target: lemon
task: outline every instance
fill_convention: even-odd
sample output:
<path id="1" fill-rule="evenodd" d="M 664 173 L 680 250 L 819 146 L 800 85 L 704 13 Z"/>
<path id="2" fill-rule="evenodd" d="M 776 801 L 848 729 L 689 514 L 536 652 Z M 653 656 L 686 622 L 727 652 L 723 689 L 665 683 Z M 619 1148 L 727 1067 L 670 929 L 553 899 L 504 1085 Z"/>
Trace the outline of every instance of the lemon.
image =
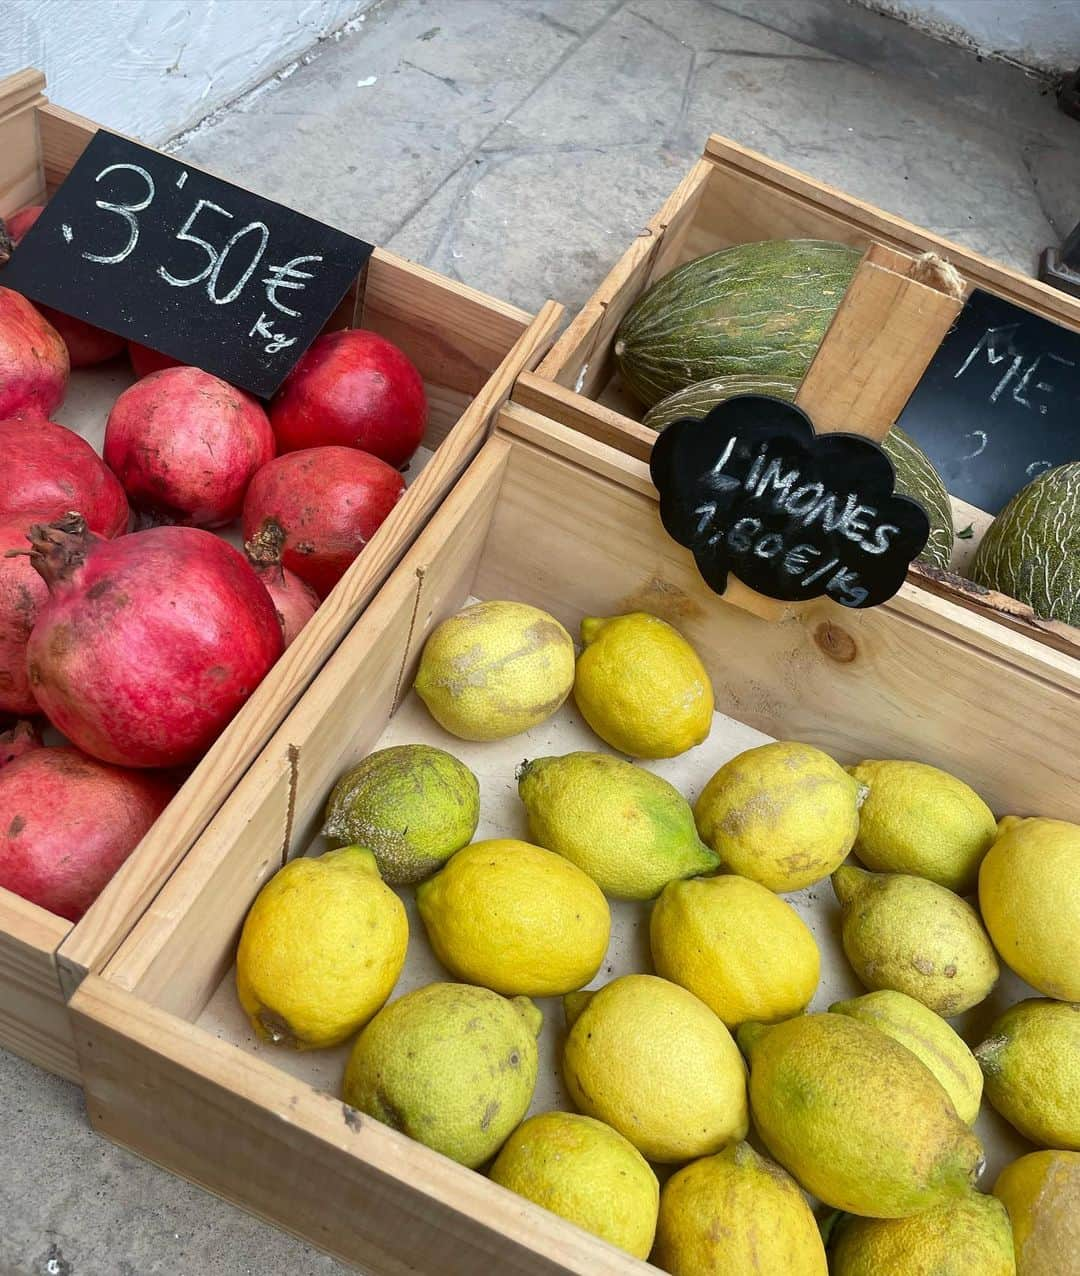
<path id="1" fill-rule="evenodd" d="M 438 625 L 425 642 L 414 688 L 436 721 L 454 736 L 475 742 L 507 738 L 542 723 L 560 707 L 569 695 L 574 679 L 574 646 L 570 635 L 554 617 L 531 605 L 516 602 L 492 601 L 473 604 Z"/>
<path id="2" fill-rule="evenodd" d="M 583 1115 L 551 1112 L 529 1118 L 508 1139 L 491 1169 L 490 1179 L 643 1260 L 651 1251 L 656 1225 L 659 1189 L 655 1174 L 632 1144 L 604 1123 Z"/>
<path id="3" fill-rule="evenodd" d="M 1032 998 L 1011 1007 L 992 1026 L 989 1036 L 974 1052 L 986 1078 L 986 1095 L 996 1110 L 1030 1141 L 1051 1148 L 1080 1151 L 1080 1005 Z"/>
<path id="4" fill-rule="evenodd" d="M 339 778 L 330 796 L 322 833 L 335 841 L 364 846 L 373 852 L 384 880 L 395 885 L 415 882 L 429 875 L 473 837 L 479 818 L 479 787 L 476 777 L 462 763 L 443 750 L 420 743 L 390 747 L 372 753 Z"/>
<path id="5" fill-rule="evenodd" d="M 905 873 L 926 878 L 959 893 L 968 894 L 975 890 L 979 864 L 996 837 L 996 822 L 992 811 L 972 788 L 959 779 L 936 767 L 912 761 L 870 760 L 849 769 L 854 778 L 870 790 L 860 810 L 859 833 L 853 850 L 865 866 L 873 871 Z"/>
<path id="6" fill-rule="evenodd" d="M 709 676 L 693 648 L 675 628 L 651 614 L 637 612 L 609 618 L 586 618 L 581 622 L 582 653 L 578 659 L 574 687 L 575 702 L 587 723 L 600 738 L 617 751 L 637 758 L 664 758 L 676 756 L 703 742 L 711 729 L 714 700 Z"/>
<path id="7" fill-rule="evenodd" d="M 891 989 L 905 993 L 944 1017 L 955 1016 L 984 1000 L 998 979 L 999 967 L 994 951 L 975 909 L 948 889 L 924 879 L 903 874 L 874 874 L 848 865 L 833 873 L 833 887 L 842 909 L 842 939 L 844 952 L 863 985 L 871 989 Z"/>
<path id="8" fill-rule="evenodd" d="M 999 825 L 999 835 L 979 870 L 979 904 L 986 925 L 1002 959 L 1023 979 L 1046 996 L 1080 1003 L 1080 825 L 1050 819 L 1005 817 Z"/>
<path id="9" fill-rule="evenodd" d="M 858 829 L 861 787 L 827 754 L 811 745 L 793 742 L 777 742 L 747 750 L 728 761 L 709 780 L 693 808 L 699 832 L 728 868 L 777 892 L 796 891 L 830 874 L 851 851 Z"/>
<path id="10" fill-rule="evenodd" d="M 716 870 L 719 858 L 699 839 L 689 804 L 669 782 L 625 760 L 594 752 L 578 752 L 560 757 L 543 757 L 524 762 L 518 771 L 518 791 L 528 813 L 531 835 L 539 844 L 566 857 L 587 873 L 608 896 L 644 900 L 655 896 L 670 880 Z"/>
<path id="11" fill-rule="evenodd" d="M 772 1026 L 746 1024 L 739 1029 L 738 1040 L 750 1059 L 750 1098 L 755 1127 L 770 1153 L 808 1190 L 832 1207 L 871 1217 L 905 1217 L 967 1194 L 983 1155 L 979 1140 L 957 1115 L 949 1097 L 934 1076 L 910 1051 L 875 1028 L 845 1016 L 830 1013 L 800 1016 Z"/>
<path id="12" fill-rule="evenodd" d="M 748 1143 L 740 1142 L 716 1155 L 698 1160 L 678 1171 L 662 1189 L 654 1263 L 673 1276 L 760 1276 L 766 1272 L 786 1276 L 828 1276 L 825 1254 L 814 1217 L 796 1183 L 781 1168 L 755 1152 Z"/>
<path id="13" fill-rule="evenodd" d="M 518 840 L 498 839 L 474 843 L 455 854 L 440 872 L 416 889 L 417 906 L 436 956 L 455 977 L 507 995 L 558 996 L 583 986 L 596 974 L 606 952 L 610 930 L 610 911 L 602 891 L 584 872 L 558 854 Z"/>
<path id="14" fill-rule="evenodd" d="M 358 1037 L 346 1067 L 342 1094 L 346 1103 L 460 1163 L 474 1168 L 490 1158 L 524 1117 L 532 1098 L 538 1069 L 537 1035 L 543 1019 L 538 1008 L 526 998 L 507 1000 L 486 989 L 452 983 L 435 983 L 406 994 L 380 1011 Z"/>
<path id="15" fill-rule="evenodd" d="M 245 919 L 236 960 L 237 994 L 259 1037 L 303 1050 L 335 1046 L 352 1036 L 386 1001 L 403 967 L 408 940 L 408 925 L 402 901 L 381 881 L 373 854 L 360 848 L 348 847 L 313 858 L 299 858 L 284 866 L 261 888 Z"/>
<path id="16" fill-rule="evenodd" d="M 906 1219 L 877 1219 L 843 1216 L 832 1230 L 829 1240 L 829 1269 L 833 1276 L 962 1276 L 1015 1276 L 1012 1233 L 1007 1212 L 996 1198 L 973 1192 L 957 1200 Z"/>
<path id="17" fill-rule="evenodd" d="M 770 1022 L 797 1014 L 809 1003 L 817 987 L 820 968 L 819 951 L 811 933 L 794 909 L 766 888 L 746 878 L 731 875 L 669 883 L 654 906 L 650 921 L 650 943 L 655 972 L 687 988 L 707 1004 L 730 1029 L 748 1020 Z"/>
<path id="18" fill-rule="evenodd" d="M 655 976 L 638 974 L 619 977 L 592 995 L 579 993 L 568 999 L 568 1018 L 572 1020 L 563 1055 L 564 1075 L 573 1102 L 582 1111 L 618 1129 L 647 1159 L 668 1164 L 710 1154 L 746 1136 L 748 1124 L 745 1071 L 739 1052 L 726 1028 L 707 1006 L 690 992 Z"/>
<path id="19" fill-rule="evenodd" d="M 993 1189 L 994 1195 L 1005 1204 L 1012 1222 L 1017 1276 L 1080 1276 L 1080 1153 L 1054 1150 L 1035 1152 L 1019 1158 L 1001 1172 Z"/>
<path id="20" fill-rule="evenodd" d="M 974 1124 L 979 1112 L 983 1087 L 983 1077 L 978 1063 L 966 1044 L 944 1019 L 912 997 L 897 991 L 881 990 L 829 1006 L 830 1012 L 846 1015 L 878 1029 L 909 1049 L 936 1077 L 948 1094 L 960 1118 L 968 1125 Z"/>

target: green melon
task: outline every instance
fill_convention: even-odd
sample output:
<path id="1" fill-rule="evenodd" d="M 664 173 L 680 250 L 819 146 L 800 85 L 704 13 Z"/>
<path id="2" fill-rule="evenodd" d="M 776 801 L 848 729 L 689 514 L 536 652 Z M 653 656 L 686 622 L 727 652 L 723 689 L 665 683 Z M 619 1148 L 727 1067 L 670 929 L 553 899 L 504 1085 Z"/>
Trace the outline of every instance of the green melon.
<path id="1" fill-rule="evenodd" d="M 929 458 L 910 436 L 895 425 L 881 445 L 892 462 L 896 473 L 896 490 L 919 501 L 927 511 L 931 526 L 930 537 L 919 560 L 942 569 L 948 569 L 954 542 L 951 503 L 945 486 Z M 737 395 L 760 394 L 793 401 L 798 388 L 795 381 L 744 374 L 716 377 L 687 387 L 672 394 L 650 409 L 643 418 L 643 424 L 659 431 L 682 417 L 703 416 L 713 406 Z"/>
<path id="2" fill-rule="evenodd" d="M 687 386 L 706 379 L 733 374 L 750 374 L 801 381 L 812 361 L 860 260 L 861 252 L 846 245 L 819 240 L 776 240 L 736 245 L 678 267 L 655 284 L 629 310 L 617 332 L 614 352 L 622 376 L 630 390 L 648 406 Z"/>
<path id="3" fill-rule="evenodd" d="M 984 535 L 973 562 L 972 578 L 976 583 L 1008 595 L 1030 606 L 1037 616 L 1080 626 L 1080 462 L 1071 462 L 1038 475 L 1008 502 Z"/>

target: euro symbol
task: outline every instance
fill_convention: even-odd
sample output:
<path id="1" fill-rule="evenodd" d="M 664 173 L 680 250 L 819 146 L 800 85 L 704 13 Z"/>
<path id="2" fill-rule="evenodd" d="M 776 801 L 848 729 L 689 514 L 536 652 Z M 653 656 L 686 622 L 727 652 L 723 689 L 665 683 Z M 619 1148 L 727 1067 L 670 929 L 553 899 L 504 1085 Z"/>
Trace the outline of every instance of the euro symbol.
<path id="1" fill-rule="evenodd" d="M 268 301 L 280 312 L 298 318 L 301 312 L 288 307 L 278 300 L 276 295 L 277 289 L 302 290 L 305 286 L 305 281 L 313 278 L 312 272 L 299 269 L 302 264 L 321 262 L 323 258 L 317 255 L 305 255 L 294 258 L 282 266 L 271 265 L 269 269 L 270 277 L 262 280 Z"/>

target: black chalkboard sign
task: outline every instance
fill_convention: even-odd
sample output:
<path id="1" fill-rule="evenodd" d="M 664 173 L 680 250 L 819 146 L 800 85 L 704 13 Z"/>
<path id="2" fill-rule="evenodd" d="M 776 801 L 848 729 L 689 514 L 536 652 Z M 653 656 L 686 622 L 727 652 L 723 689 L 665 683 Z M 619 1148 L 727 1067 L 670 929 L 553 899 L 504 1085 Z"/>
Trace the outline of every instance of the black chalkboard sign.
<path id="1" fill-rule="evenodd" d="M 916 501 L 895 493 L 893 465 L 878 445 L 862 436 L 844 433 L 817 435 L 808 416 L 790 402 L 749 394 L 718 404 L 702 419 L 677 420 L 660 433 L 652 451 L 651 473 L 660 494 L 660 514 L 665 528 L 676 541 L 691 549 L 704 580 L 715 592 L 725 591 L 729 572 L 761 594 L 788 602 L 827 595 L 847 607 L 860 608 L 881 604 L 898 591 L 911 561 L 921 552 L 930 534 L 928 515 Z"/>
<path id="2" fill-rule="evenodd" d="M 898 422 L 928 454 L 951 494 L 991 514 L 997 514 L 1011 497 L 1040 473 L 1080 457 L 1080 334 L 1033 314 L 1000 297 L 976 289 L 966 303 L 909 400 Z"/>
<path id="3" fill-rule="evenodd" d="M 56 309 L 200 367 L 263 397 L 272 394 L 330 317 L 372 252 L 369 244 L 153 150 L 99 130 L 0 274 L 0 284 Z"/>

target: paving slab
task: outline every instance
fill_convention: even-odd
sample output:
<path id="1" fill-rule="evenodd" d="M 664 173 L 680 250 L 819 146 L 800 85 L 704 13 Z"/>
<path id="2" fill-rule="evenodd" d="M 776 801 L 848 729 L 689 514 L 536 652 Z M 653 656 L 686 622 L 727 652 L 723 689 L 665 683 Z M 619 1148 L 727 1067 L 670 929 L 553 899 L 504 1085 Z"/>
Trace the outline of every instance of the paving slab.
<path id="1" fill-rule="evenodd" d="M 549 296 L 579 306 L 700 153 L 707 132 L 717 131 L 1022 269 L 1032 269 L 1038 250 L 1080 219 L 1080 125 L 1059 114 L 1045 85 L 1013 68 L 978 58 L 839 0 L 384 0 L 354 32 L 177 142 L 177 154 L 530 309 Z M 79 1090 L 0 1051 L 0 1275 L 5 1276 L 324 1276 L 346 1270 L 329 1258 L 97 1138 L 88 1129 Z"/>

